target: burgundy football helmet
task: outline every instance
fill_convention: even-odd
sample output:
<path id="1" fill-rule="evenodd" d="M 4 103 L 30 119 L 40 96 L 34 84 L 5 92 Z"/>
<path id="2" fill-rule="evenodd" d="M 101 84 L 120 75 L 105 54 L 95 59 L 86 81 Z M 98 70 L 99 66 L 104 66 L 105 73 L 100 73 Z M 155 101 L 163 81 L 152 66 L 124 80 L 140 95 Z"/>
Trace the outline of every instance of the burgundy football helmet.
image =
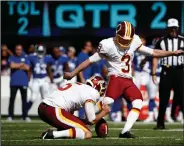
<path id="1" fill-rule="evenodd" d="M 132 41 L 134 36 L 135 30 L 133 26 L 130 22 L 126 21 L 124 21 L 119 24 L 118 25 L 116 28 L 116 40 L 118 44 L 122 47 L 126 48 L 129 47 Z"/>
<path id="2" fill-rule="evenodd" d="M 100 94 L 100 96 L 103 96 L 105 92 L 106 87 L 105 82 L 102 77 L 98 76 L 92 76 L 92 77 L 86 80 L 86 84 L 87 84 L 96 89 Z"/>

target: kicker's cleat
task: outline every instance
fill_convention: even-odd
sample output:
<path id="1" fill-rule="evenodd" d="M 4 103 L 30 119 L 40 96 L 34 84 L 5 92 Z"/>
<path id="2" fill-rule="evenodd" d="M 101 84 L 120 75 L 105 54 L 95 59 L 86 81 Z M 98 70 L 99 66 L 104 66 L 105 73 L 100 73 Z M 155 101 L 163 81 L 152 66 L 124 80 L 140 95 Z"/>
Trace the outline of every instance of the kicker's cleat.
<path id="1" fill-rule="evenodd" d="M 54 139 L 53 132 L 53 130 L 50 130 L 50 129 L 42 133 L 41 138 L 42 139 Z"/>
<path id="2" fill-rule="evenodd" d="M 120 132 L 119 137 L 120 138 L 136 138 L 136 136 L 131 133 L 128 131 L 122 134 Z"/>

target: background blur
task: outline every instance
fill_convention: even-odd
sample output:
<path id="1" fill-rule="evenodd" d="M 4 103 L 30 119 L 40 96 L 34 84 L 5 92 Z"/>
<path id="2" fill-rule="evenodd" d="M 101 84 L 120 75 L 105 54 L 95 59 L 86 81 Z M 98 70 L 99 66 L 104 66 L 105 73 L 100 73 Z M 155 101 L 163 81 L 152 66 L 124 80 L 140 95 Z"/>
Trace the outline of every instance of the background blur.
<path id="1" fill-rule="evenodd" d="M 49 48 L 55 45 L 60 44 L 66 47 L 72 45 L 76 47 L 78 51 L 79 51 L 83 44 L 84 40 L 88 39 L 92 40 L 95 45 L 102 39 L 115 35 L 115 28 L 118 22 L 125 20 L 130 21 L 136 28 L 136 33 L 142 33 L 147 36 L 147 42 L 150 43 L 153 37 L 163 36 L 165 32 L 167 20 L 172 17 L 177 19 L 180 23 L 180 28 L 182 33 L 184 33 L 184 3 L 179 1 L 175 2 L 113 2 L 49 2 L 16 2 L 12 1 L 10 2 L 2 2 L 1 9 L 2 15 L 1 19 L 2 25 L 2 43 L 8 44 L 8 46 L 11 50 L 18 42 L 24 45 L 26 51 L 29 45 L 33 43 L 34 44 L 42 42 Z"/>
<path id="2" fill-rule="evenodd" d="M 13 1 L 9 2 L 1 2 L 1 43 L 7 45 L 9 49 L 13 51 L 16 44 L 22 44 L 27 54 L 28 48 L 31 44 L 37 44 L 41 43 L 47 46 L 47 53 L 50 53 L 52 48 L 55 46 L 62 46 L 67 49 L 70 46 L 74 46 L 78 54 L 79 53 L 85 41 L 90 40 L 94 46 L 97 46 L 99 41 L 105 38 L 114 36 L 116 25 L 121 21 L 128 20 L 135 26 L 137 34 L 144 34 L 147 39 L 147 45 L 151 44 L 153 38 L 163 36 L 166 34 L 167 20 L 170 18 L 176 18 L 179 22 L 181 35 L 184 33 L 184 2 L 132 2 L 134 1 L 126 2 L 55 2 L 25 2 L 18 2 Z M 9 73 L 1 75 L 1 114 L 6 116 L 8 112 L 9 90 Z M 20 96 L 18 93 L 15 104 L 15 115 L 21 115 Z M 37 115 L 37 106 L 39 103 L 39 101 L 34 105 L 29 114 L 30 115 Z M 146 114 L 146 110 L 143 109 L 142 115 L 144 120 Z M 147 94 L 145 90 L 143 90 L 144 98 L 146 99 Z M 30 96 L 30 90 L 27 95 Z"/>

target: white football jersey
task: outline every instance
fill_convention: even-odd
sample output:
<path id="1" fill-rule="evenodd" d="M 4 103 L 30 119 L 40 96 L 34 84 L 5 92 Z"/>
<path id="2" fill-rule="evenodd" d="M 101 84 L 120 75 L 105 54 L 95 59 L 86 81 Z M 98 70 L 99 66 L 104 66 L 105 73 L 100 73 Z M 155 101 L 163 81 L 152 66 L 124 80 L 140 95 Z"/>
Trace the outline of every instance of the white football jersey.
<path id="1" fill-rule="evenodd" d="M 99 45 L 98 49 L 98 53 L 103 55 L 106 59 L 108 63 L 108 75 L 116 75 L 121 76 L 127 78 L 132 78 L 132 69 L 131 69 L 133 57 L 134 57 L 134 53 L 142 44 L 141 40 L 140 40 L 139 36 L 135 35 L 134 34 L 134 39 L 133 39 L 131 44 L 129 48 L 122 50 L 120 50 L 116 44 L 114 42 L 113 38 L 110 38 L 102 40 Z"/>
<path id="2" fill-rule="evenodd" d="M 88 100 L 92 100 L 95 104 L 100 97 L 100 96 L 97 90 L 88 85 L 79 83 L 69 83 L 55 90 L 43 100 L 43 102 L 50 106 L 57 107 L 64 109 L 69 112 L 72 112 L 79 109 L 79 108 L 84 106 L 84 103 Z"/>

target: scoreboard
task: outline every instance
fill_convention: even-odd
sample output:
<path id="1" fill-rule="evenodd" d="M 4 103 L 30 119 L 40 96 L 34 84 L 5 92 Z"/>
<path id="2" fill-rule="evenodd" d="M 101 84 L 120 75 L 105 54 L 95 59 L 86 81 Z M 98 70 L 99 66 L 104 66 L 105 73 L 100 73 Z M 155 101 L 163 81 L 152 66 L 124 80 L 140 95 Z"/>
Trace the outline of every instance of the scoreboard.
<path id="1" fill-rule="evenodd" d="M 43 37 L 66 36 L 88 36 L 86 35 L 95 36 L 109 36 L 114 35 L 114 30 L 117 24 L 121 21 L 125 20 L 129 21 L 136 27 L 136 31 L 139 32 L 145 33 L 149 35 L 163 34 L 167 26 L 167 19 L 172 17 L 178 19 L 180 24 L 180 28 L 183 33 L 184 31 L 184 3 L 179 1 L 173 2 L 158 2 L 160 1 L 152 2 L 141 1 L 139 2 L 130 1 L 128 2 L 99 2 L 95 1 L 85 2 L 64 2 L 54 1 L 56 2 L 48 1 L 44 2 L 44 1 L 37 2 L 33 1 L 5 1 L 1 3 L 1 26 L 2 36 L 14 36 L 37 37 Z"/>

